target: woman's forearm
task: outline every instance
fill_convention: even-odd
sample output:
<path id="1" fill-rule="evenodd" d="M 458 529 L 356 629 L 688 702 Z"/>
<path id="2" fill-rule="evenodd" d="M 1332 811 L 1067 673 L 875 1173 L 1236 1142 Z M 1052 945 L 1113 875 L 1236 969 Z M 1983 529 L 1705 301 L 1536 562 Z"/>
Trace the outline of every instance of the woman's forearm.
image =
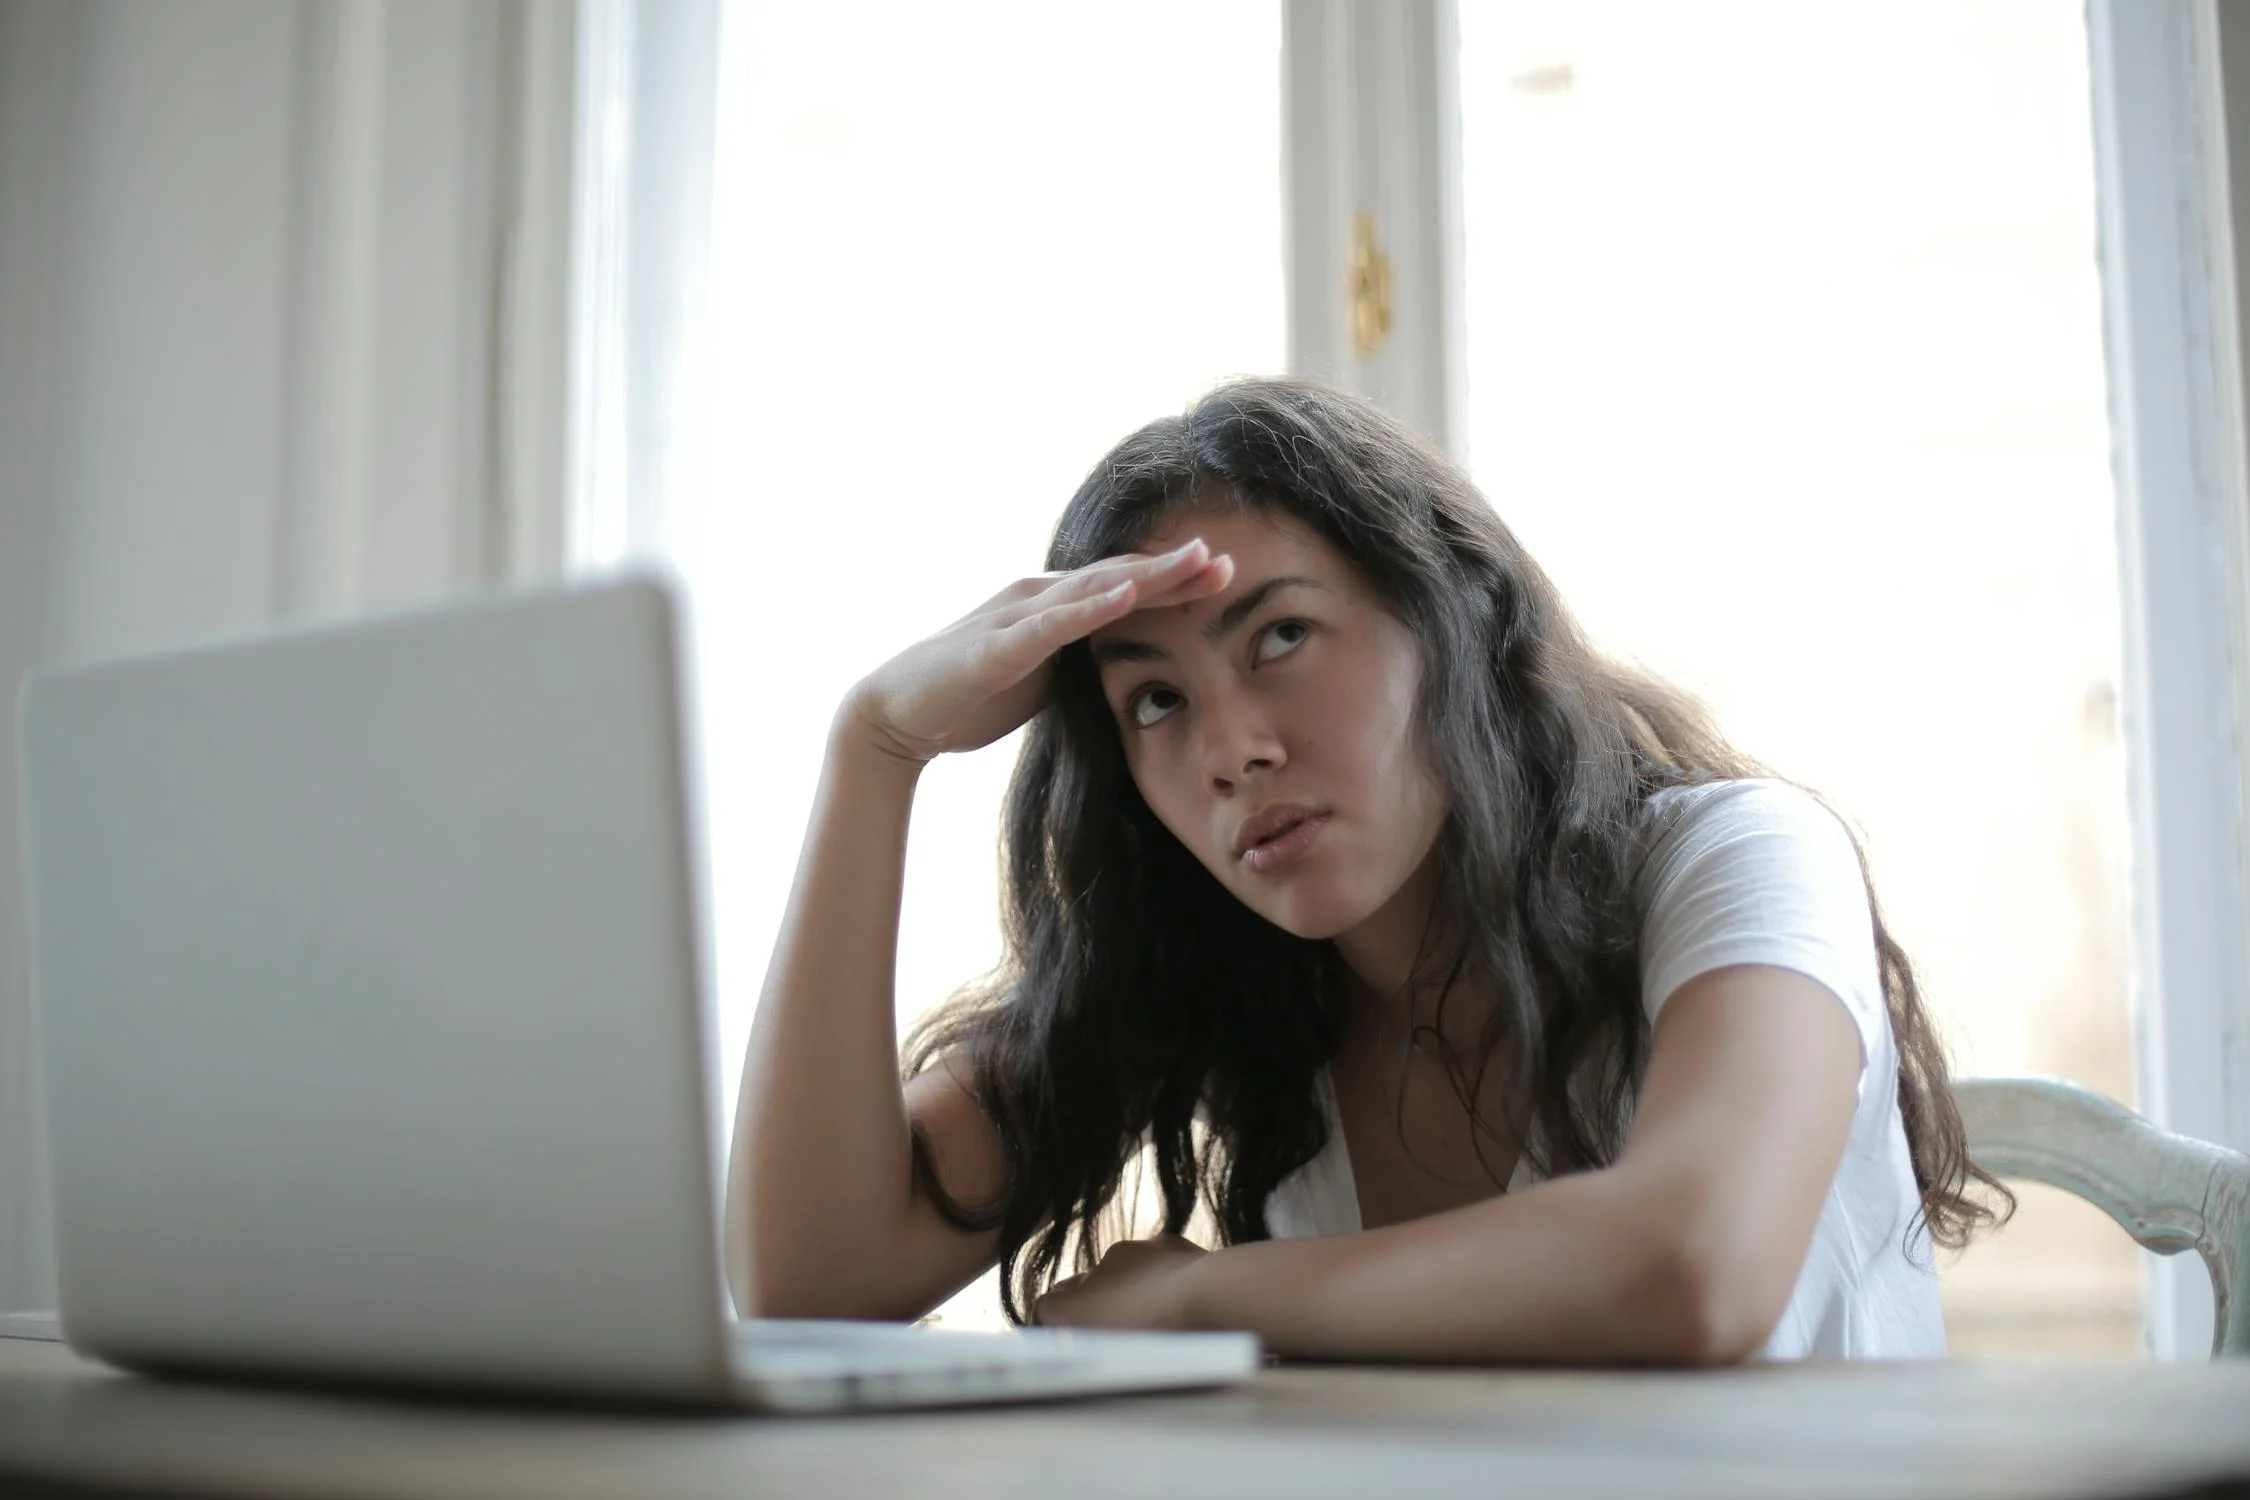
<path id="1" fill-rule="evenodd" d="M 1190 1326 L 1250 1330 L 1277 1353 L 1297 1357 L 1380 1361 L 1710 1364 L 1745 1357 L 1741 1331 L 1714 1326 L 1709 1268 L 1668 1208 L 1613 1169 L 1558 1178 L 1526 1190 L 1414 1221 L 1356 1234 L 1252 1243 L 1216 1252 L 1189 1269 L 1182 1304 Z"/>
<path id="2" fill-rule="evenodd" d="M 727 1274 L 738 1308 L 840 1311 L 882 1276 L 878 1261 L 912 1202 L 908 1129 L 900 1082 L 894 1000 L 896 946 L 907 836 L 918 770 L 882 753 L 859 733 L 847 708 L 833 727 L 789 902 L 776 941 L 745 1056 L 728 1175 Z"/>

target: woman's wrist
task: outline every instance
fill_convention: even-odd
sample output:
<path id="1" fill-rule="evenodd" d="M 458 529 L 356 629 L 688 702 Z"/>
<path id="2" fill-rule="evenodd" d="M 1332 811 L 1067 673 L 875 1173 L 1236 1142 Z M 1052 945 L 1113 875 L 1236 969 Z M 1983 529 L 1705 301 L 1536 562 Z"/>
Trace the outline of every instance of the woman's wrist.
<path id="1" fill-rule="evenodd" d="M 1255 1245 L 1223 1248 L 1199 1255 L 1179 1269 L 1176 1327 L 1188 1331 L 1236 1331 L 1248 1329 L 1251 1321 L 1238 1296 L 1246 1252 L 1255 1252 Z"/>
<path id="2" fill-rule="evenodd" d="M 852 771 L 878 775 L 913 787 L 927 762 L 903 754 L 894 745 L 887 743 L 866 715 L 855 692 L 840 705 L 830 725 L 829 758 L 847 765 Z"/>
<path id="3" fill-rule="evenodd" d="M 1209 1320 L 1205 1288 L 1211 1268 L 1226 1251 L 1214 1249 L 1181 1264 L 1175 1274 L 1176 1301 L 1169 1321 L 1174 1328 L 1183 1331 L 1204 1331 L 1218 1326 Z"/>

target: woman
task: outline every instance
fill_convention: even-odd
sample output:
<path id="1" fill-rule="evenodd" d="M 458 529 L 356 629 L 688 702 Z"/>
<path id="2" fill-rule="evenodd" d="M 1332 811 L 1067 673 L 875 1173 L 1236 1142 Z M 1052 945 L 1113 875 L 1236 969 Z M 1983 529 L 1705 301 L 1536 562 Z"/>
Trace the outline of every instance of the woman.
<path id="1" fill-rule="evenodd" d="M 1009 1316 L 1055 1325 L 1249 1328 L 1282 1354 L 1345 1358 L 1711 1364 L 1752 1356 L 1922 1357 L 1944 1352 L 1929 1245 L 1957 1246 L 1993 1212 L 1963 1195 L 1971 1179 L 2006 1194 L 1967 1159 L 1942 1051 L 1906 958 L 1884 929 L 1855 839 L 1820 802 L 1729 749 L 1689 698 L 1597 654 L 1515 538 L 1447 459 L 1365 401 L 1297 381 L 1238 381 L 1127 438 L 1093 470 L 1059 520 L 1047 566 L 863 679 L 835 716 L 814 814 L 747 1053 L 729 1182 L 729 1280 L 746 1315 L 916 1318 L 998 1260 Z M 907 823 L 918 772 L 939 754 L 977 749 L 1031 721 L 1006 810 L 1006 961 L 917 1031 L 900 1083 L 891 982 Z M 1120 1236 L 1120 1186 L 1145 1162 L 1162 1200 L 1161 1234 Z M 1184 1237 L 1200 1205 L 1219 1249 Z"/>

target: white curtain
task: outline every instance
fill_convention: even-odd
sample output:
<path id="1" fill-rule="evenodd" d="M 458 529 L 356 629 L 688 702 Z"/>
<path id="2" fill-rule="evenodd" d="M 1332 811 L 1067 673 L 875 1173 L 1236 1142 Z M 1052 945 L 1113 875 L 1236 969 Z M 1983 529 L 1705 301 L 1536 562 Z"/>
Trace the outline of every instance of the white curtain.
<path id="1" fill-rule="evenodd" d="M 94 0 L 0 8 L 0 346 L 0 702 L 40 665 L 172 645 L 288 618 L 353 611 L 536 572 L 561 525 L 560 444 L 566 223 L 572 7 L 564 0 L 488 5 L 208 0 L 161 6 Z M 36 1099 L 12 716 L 0 743 L 0 1333 L 54 1306 L 51 1215 Z"/>

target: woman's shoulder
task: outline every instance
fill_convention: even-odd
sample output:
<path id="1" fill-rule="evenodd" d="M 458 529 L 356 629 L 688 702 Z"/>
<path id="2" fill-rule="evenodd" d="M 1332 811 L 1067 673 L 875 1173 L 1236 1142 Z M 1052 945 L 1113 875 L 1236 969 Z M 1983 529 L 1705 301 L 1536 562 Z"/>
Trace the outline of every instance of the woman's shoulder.
<path id="1" fill-rule="evenodd" d="M 1795 831 L 1826 839 L 1851 837 L 1837 814 L 1819 797 L 1789 781 L 1764 777 L 1730 777 L 1663 787 L 1650 794 L 1644 804 L 1646 834 L 1652 853 L 1661 845 L 1718 841 L 1748 831 Z"/>
<path id="2" fill-rule="evenodd" d="M 1653 841 L 1638 875 L 1644 998 L 1652 1017 L 1669 995 L 1700 972 L 1736 963 L 1773 964 L 1811 975 L 1840 996 L 1860 1026 L 1865 1057 L 1876 1053 L 1885 1027 L 1883 992 L 1868 889 L 1855 838 L 1840 817 L 1810 791 L 1779 779 L 1745 778 L 1664 789 L 1651 796 Z"/>
<path id="3" fill-rule="evenodd" d="M 1636 882 L 1645 909 L 1661 905 L 1681 888 L 1717 883 L 1743 895 L 1748 884 L 1817 889 L 1864 907 L 1863 873 L 1856 837 L 1833 809 L 1812 793 L 1788 781 L 1763 777 L 1719 779 L 1663 788 L 1648 796 Z"/>
<path id="4" fill-rule="evenodd" d="M 1714 777 L 1659 788 L 1649 794 L 1646 805 L 1652 810 L 1747 804 L 1763 806 L 1825 807 L 1815 795 L 1794 783 L 1777 777 Z"/>

